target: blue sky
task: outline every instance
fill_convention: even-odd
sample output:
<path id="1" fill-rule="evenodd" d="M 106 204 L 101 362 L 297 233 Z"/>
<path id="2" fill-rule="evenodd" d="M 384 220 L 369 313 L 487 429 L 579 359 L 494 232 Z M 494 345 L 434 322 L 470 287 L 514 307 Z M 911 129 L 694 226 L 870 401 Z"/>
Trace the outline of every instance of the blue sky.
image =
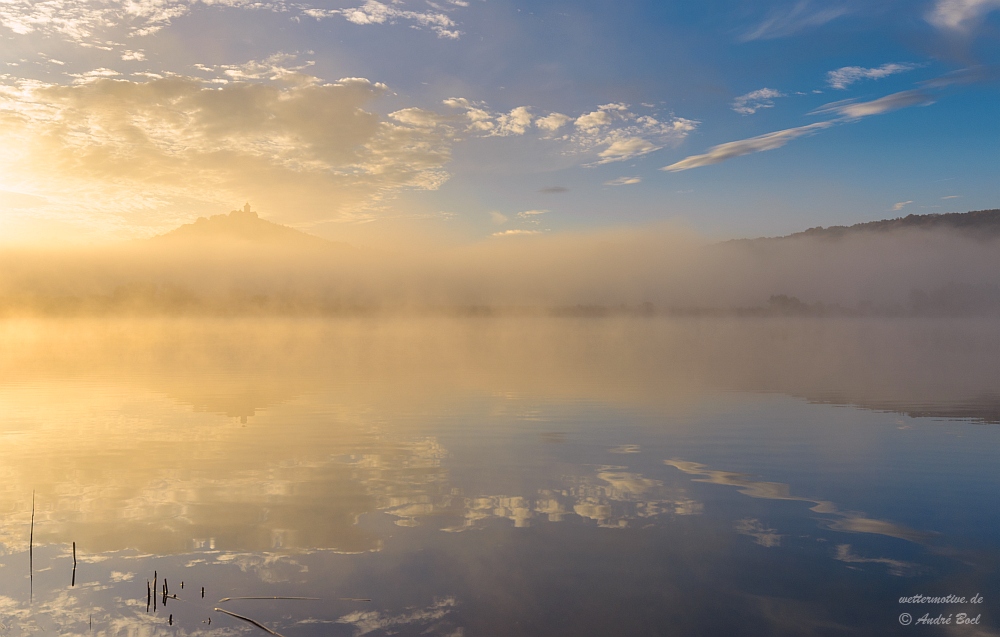
<path id="1" fill-rule="evenodd" d="M 673 220 L 713 237 L 770 235 L 915 213 L 962 211 L 1000 206 L 1000 90 L 1000 0 L 738 2 L 513 2 L 505 0 L 298 2 L 287 0 L 13 0 L 0 4 L 0 165 L 0 229 L 7 244 L 49 238 L 91 242 L 150 235 L 201 215 L 224 213 L 248 200 L 266 217 L 329 237 L 424 236 L 463 242 Z"/>

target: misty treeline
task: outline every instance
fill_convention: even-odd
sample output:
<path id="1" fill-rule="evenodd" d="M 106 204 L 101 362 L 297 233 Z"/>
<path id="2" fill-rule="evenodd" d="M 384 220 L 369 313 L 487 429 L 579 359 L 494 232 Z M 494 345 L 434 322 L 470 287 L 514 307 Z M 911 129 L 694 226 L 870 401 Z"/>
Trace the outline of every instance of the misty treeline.
<path id="1" fill-rule="evenodd" d="M 572 234 L 502 237 L 463 247 L 412 245 L 353 247 L 332 243 L 268 244 L 220 239 L 165 242 L 139 241 L 113 248 L 64 250 L 8 250 L 0 253 L 0 312 L 9 315 L 162 314 L 231 315 L 248 314 L 323 315 L 404 312 L 495 314 L 514 313 L 601 315 L 610 313 L 776 315 L 1000 315 L 1000 239 L 949 230 L 905 229 L 889 233 L 858 233 L 835 237 L 802 235 L 783 239 L 713 243 L 670 225 L 659 226 Z"/>

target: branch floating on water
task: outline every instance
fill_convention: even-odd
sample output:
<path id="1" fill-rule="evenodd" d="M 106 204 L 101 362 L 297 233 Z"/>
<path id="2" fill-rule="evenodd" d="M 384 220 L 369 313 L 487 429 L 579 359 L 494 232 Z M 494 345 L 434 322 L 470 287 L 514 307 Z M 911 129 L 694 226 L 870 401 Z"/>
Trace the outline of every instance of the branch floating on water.
<path id="1" fill-rule="evenodd" d="M 249 623 L 263 630 L 268 633 L 277 637 L 285 637 L 282 635 L 272 630 L 250 618 L 215 607 L 214 610 L 231 616 Z"/>

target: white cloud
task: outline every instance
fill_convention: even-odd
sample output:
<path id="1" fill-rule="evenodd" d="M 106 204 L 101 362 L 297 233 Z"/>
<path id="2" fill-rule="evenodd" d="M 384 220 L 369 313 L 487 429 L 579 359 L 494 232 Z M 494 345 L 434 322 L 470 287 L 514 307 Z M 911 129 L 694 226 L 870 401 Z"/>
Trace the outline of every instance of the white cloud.
<path id="1" fill-rule="evenodd" d="M 314 65 L 314 61 L 307 61 L 301 64 L 294 65 L 298 58 L 297 54 L 277 52 L 261 60 L 251 60 L 245 63 L 232 65 L 207 66 L 203 64 L 194 64 L 194 68 L 204 72 L 225 75 L 225 81 L 268 80 L 283 80 L 297 82 L 305 80 L 311 81 L 308 76 L 304 75 L 303 71 Z M 349 82 L 351 78 L 345 78 L 339 82 Z M 215 80 L 223 80 L 218 76 Z"/>
<path id="2" fill-rule="evenodd" d="M 927 14 L 926 18 L 929 23 L 939 28 L 955 31 L 963 31 L 968 29 L 992 11 L 1000 9 L 1000 0 L 937 0 L 933 9 Z"/>
<path id="3" fill-rule="evenodd" d="M 197 5 L 212 5 L 245 9 L 282 10 L 287 8 L 285 0 L 85 0 L 39 2 L 34 0 L 4 0 L 0 5 L 0 24 L 17 34 L 23 35 L 34 32 L 59 36 L 67 40 L 110 50 L 107 40 L 99 35 L 120 28 L 128 35 L 141 36 L 152 34 L 169 25 L 174 19 L 186 15 Z"/>
<path id="4" fill-rule="evenodd" d="M 678 142 L 697 126 L 697 121 L 671 116 L 666 122 L 649 115 L 640 115 L 632 112 L 627 104 L 617 103 L 606 104 L 574 118 L 560 113 L 552 113 L 535 119 L 527 106 L 518 107 L 507 113 L 492 112 L 484 102 L 475 102 L 465 98 L 452 97 L 442 101 L 445 106 L 464 111 L 467 132 L 487 136 L 525 135 L 534 121 L 535 127 L 545 131 L 545 139 L 566 143 L 568 153 L 596 154 L 596 160 L 590 166 L 625 160 L 647 154 L 661 148 L 666 144 Z M 555 134 L 572 121 L 574 128 L 560 135 Z"/>
<path id="5" fill-rule="evenodd" d="M 960 198 L 960 196 L 958 195 L 951 195 L 949 196 L 944 196 L 940 198 L 943 200 L 947 200 L 951 199 Z"/>
<path id="6" fill-rule="evenodd" d="M 507 223 L 510 219 L 505 215 L 498 211 L 491 211 L 490 213 L 491 219 L 494 224 L 501 225 Z"/>
<path id="7" fill-rule="evenodd" d="M 107 39 L 112 34 L 141 37 L 155 33 L 170 25 L 176 19 L 189 14 L 197 7 L 219 7 L 277 12 L 295 12 L 318 19 L 339 16 L 354 24 L 365 25 L 405 22 L 416 28 L 431 30 L 440 38 L 455 39 L 461 35 L 455 22 L 446 12 L 469 5 L 464 0 L 448 1 L 448 7 L 435 11 L 416 11 L 403 8 L 401 0 L 394 0 L 389 4 L 367 0 L 359 7 L 340 9 L 321 9 L 289 0 L 50 0 L 43 2 L 35 0 L 1 0 L 0 5 L 0 25 L 16 34 L 23 35 L 35 32 L 58 37 L 78 44 L 109 50 L 121 45 Z"/>
<path id="8" fill-rule="evenodd" d="M 632 185 L 637 184 L 641 182 L 641 178 L 637 177 L 621 177 L 611 180 L 605 181 L 603 185 L 608 186 L 613 186 Z"/>
<path id="9" fill-rule="evenodd" d="M 665 167 L 661 170 L 675 172 L 715 164 L 733 158 L 753 153 L 776 149 L 797 138 L 813 134 L 818 131 L 832 126 L 833 122 L 820 122 L 812 124 L 778 131 L 743 140 L 721 144 L 713 147 L 705 154 L 690 156 L 680 161 Z"/>
<path id="10" fill-rule="evenodd" d="M 601 160 L 597 163 L 606 163 L 623 160 L 650 153 L 661 148 L 647 140 L 639 137 L 629 137 L 627 138 L 614 140 L 608 147 L 599 153 Z"/>
<path id="11" fill-rule="evenodd" d="M 501 136 L 512 135 L 523 135 L 531 124 L 533 116 L 530 113 L 528 107 L 523 106 L 512 109 L 509 113 L 498 116 L 495 130 L 493 134 Z"/>
<path id="12" fill-rule="evenodd" d="M 142 50 L 136 51 L 126 50 L 121 53 L 121 59 L 124 61 L 142 61 L 146 60 L 145 54 Z"/>
<path id="13" fill-rule="evenodd" d="M 400 21 L 410 22 L 416 28 L 427 28 L 443 39 L 458 39 L 461 34 L 454 20 L 440 9 L 436 12 L 415 11 L 399 8 L 400 0 L 393 0 L 392 4 L 385 4 L 376 0 L 366 0 L 362 6 L 343 9 L 323 9 L 307 8 L 302 11 L 305 15 L 318 19 L 339 15 L 353 24 L 362 25 L 391 24 Z M 466 2 L 450 2 L 455 6 L 461 7 L 468 6 Z"/>
<path id="14" fill-rule="evenodd" d="M 820 26 L 850 12 L 846 6 L 831 6 L 828 2 L 820 7 L 814 7 L 810 0 L 800 0 L 790 7 L 772 12 L 770 16 L 758 25 L 741 36 L 740 40 L 744 42 L 761 39 L 772 39 L 789 36 L 809 28 Z"/>
<path id="15" fill-rule="evenodd" d="M 753 114 L 758 110 L 764 108 L 770 108 L 774 106 L 773 99 L 785 96 L 775 89 L 763 88 L 748 93 L 735 98 L 732 105 L 732 109 L 736 112 L 745 115 Z"/>
<path id="16" fill-rule="evenodd" d="M 444 118 L 436 112 L 418 108 L 412 107 L 396 111 L 389 114 L 390 118 L 400 123 L 419 128 L 432 128 L 444 123 Z"/>
<path id="17" fill-rule="evenodd" d="M 892 208 L 892 211 L 899 211 L 903 209 L 906 205 L 914 203 L 911 199 L 910 201 L 906 201 L 900 202 L 895 203 Z"/>
<path id="18" fill-rule="evenodd" d="M 909 90 L 888 95 L 872 101 L 859 103 L 848 100 L 832 103 L 815 110 L 812 114 L 830 113 L 840 115 L 838 119 L 773 132 L 747 139 L 721 144 L 713 147 L 706 153 L 688 157 L 661 169 L 673 172 L 715 164 L 733 158 L 753 153 L 776 149 L 799 137 L 807 136 L 836 124 L 880 114 L 907 107 L 932 103 L 932 99 L 928 93 L 920 90 Z"/>
<path id="19" fill-rule="evenodd" d="M 111 69 L 103 68 L 99 68 L 80 74 L 66 74 L 75 78 L 73 82 L 78 84 L 90 82 L 104 78 L 116 77 L 122 74 Z"/>
<path id="20" fill-rule="evenodd" d="M 542 231 L 536 230 L 510 229 L 512 230 L 509 230 L 493 233 L 492 236 L 497 237 L 524 236 L 529 235 L 537 235 L 542 233 Z"/>
<path id="21" fill-rule="evenodd" d="M 892 94 L 867 102 L 856 103 L 852 102 L 837 102 L 818 109 L 813 113 L 836 113 L 845 118 L 854 119 L 880 114 L 916 105 L 926 105 L 932 103 L 932 98 L 925 92 L 918 90 L 909 90 Z"/>
<path id="22" fill-rule="evenodd" d="M 879 67 L 869 68 L 854 66 L 844 67 L 827 72 L 827 82 L 833 89 L 846 89 L 849 85 L 862 79 L 878 79 L 917 68 L 915 64 L 886 63 Z"/>
<path id="23" fill-rule="evenodd" d="M 572 120 L 569 116 L 559 113 L 552 113 L 549 115 L 536 119 L 535 126 L 549 132 L 554 133 Z"/>
<path id="24" fill-rule="evenodd" d="M 518 211 L 517 216 L 523 219 L 531 218 L 540 215 L 550 212 L 549 210 L 545 209 L 537 209 L 535 210 L 530 210 L 519 212 Z"/>
<path id="25" fill-rule="evenodd" d="M 595 111 L 579 116 L 574 123 L 577 128 L 585 132 L 592 133 L 598 131 L 603 126 L 610 124 L 612 120 L 611 116 L 605 109 Z"/>

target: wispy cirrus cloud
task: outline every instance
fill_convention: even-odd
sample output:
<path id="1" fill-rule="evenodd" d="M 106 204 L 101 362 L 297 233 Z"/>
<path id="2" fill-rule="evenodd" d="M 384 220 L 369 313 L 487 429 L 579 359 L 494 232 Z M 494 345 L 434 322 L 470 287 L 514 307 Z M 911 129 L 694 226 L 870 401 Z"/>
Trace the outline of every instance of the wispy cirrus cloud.
<path id="1" fill-rule="evenodd" d="M 524 236 L 528 236 L 542 234 L 542 231 L 538 230 L 513 229 L 509 230 L 492 233 L 492 237 L 503 237 Z"/>
<path id="2" fill-rule="evenodd" d="M 919 67 L 918 65 L 910 64 L 887 63 L 879 67 L 869 68 L 854 66 L 848 66 L 827 72 L 827 82 L 830 87 L 837 89 L 846 89 L 852 84 L 863 79 L 880 79 L 895 74 L 912 70 Z"/>
<path id="3" fill-rule="evenodd" d="M 742 140 L 722 144 L 712 147 L 707 153 L 690 156 L 680 161 L 662 168 L 662 170 L 674 172 L 716 164 L 740 156 L 779 148 L 800 137 L 808 136 L 835 125 L 912 106 L 933 104 L 933 96 L 925 90 L 913 89 L 892 94 L 867 102 L 856 102 L 849 100 L 832 103 L 813 111 L 811 114 L 834 114 L 840 116 L 835 119 L 773 132 Z"/>
<path id="4" fill-rule="evenodd" d="M 677 172 L 719 163 L 734 158 L 754 153 L 776 149 L 782 147 L 792 140 L 805 136 L 811 135 L 821 130 L 831 127 L 834 122 L 820 122 L 812 124 L 778 131 L 742 140 L 721 144 L 713 147 L 703 154 L 691 156 L 661 169 L 666 171 Z"/>
<path id="5" fill-rule="evenodd" d="M 789 36 L 810 28 L 817 27 L 850 13 L 850 9 L 842 4 L 833 6 L 829 3 L 824 3 L 819 6 L 809 0 L 800 0 L 789 7 L 785 7 L 775 10 L 765 19 L 756 26 L 747 31 L 740 36 L 739 40 L 745 42 L 756 40 L 774 39 Z"/>
<path id="6" fill-rule="evenodd" d="M 906 206 L 910 204 L 915 203 L 911 200 L 903 201 L 895 203 L 892 207 L 892 211 L 896 212 L 902 210 Z"/>
<path id="7" fill-rule="evenodd" d="M 748 93 L 735 98 L 732 104 L 732 110 L 743 115 L 755 114 L 758 110 L 765 108 L 772 108 L 774 105 L 774 99 L 784 97 L 784 94 L 776 90 L 765 87 Z"/>
<path id="8" fill-rule="evenodd" d="M 987 14 L 1000 8 L 1000 0 L 937 0 L 933 8 L 926 16 L 927 22 L 939 28 L 954 31 L 966 31 L 982 20 Z"/>
<path id="9" fill-rule="evenodd" d="M 812 114 L 835 113 L 846 119 L 855 119 L 884 113 L 916 105 L 927 105 L 933 103 L 934 99 L 930 93 L 919 89 L 914 89 L 895 93 L 873 100 L 865 102 L 855 102 L 850 100 L 832 103 L 813 111 Z"/>
<path id="10" fill-rule="evenodd" d="M 615 179 L 603 182 L 603 185 L 608 186 L 615 186 L 632 185 L 636 184 L 641 183 L 641 177 L 627 177 L 623 176 Z"/>

